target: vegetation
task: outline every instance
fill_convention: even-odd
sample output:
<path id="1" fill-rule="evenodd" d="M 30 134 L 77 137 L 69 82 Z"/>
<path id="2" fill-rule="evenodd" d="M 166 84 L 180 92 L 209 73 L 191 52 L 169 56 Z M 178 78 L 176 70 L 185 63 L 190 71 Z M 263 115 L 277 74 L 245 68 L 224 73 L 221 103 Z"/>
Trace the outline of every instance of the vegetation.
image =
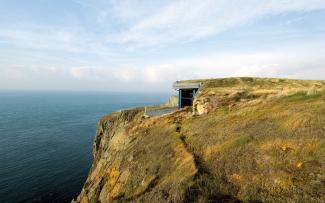
<path id="1" fill-rule="evenodd" d="M 324 171 L 325 151 L 325 99 L 319 99 L 319 96 L 308 96 L 299 94 L 272 101 L 266 104 L 261 104 L 233 109 L 228 112 L 221 109 L 206 115 L 186 120 L 182 125 L 181 132 L 192 151 L 200 159 L 202 164 L 209 173 L 211 178 L 203 179 L 209 187 L 204 186 L 199 189 L 213 194 L 224 194 L 232 196 L 243 201 L 274 202 L 323 202 L 325 195 L 324 187 L 325 175 Z M 202 191 L 202 196 L 206 201 L 211 197 Z"/>
<path id="2" fill-rule="evenodd" d="M 83 191 L 77 201 L 82 202 L 134 201 L 149 202 L 325 202 L 325 194 L 325 81 L 307 81 L 276 79 L 238 78 L 206 80 L 198 96 L 213 99 L 219 99 L 218 105 L 206 114 L 193 117 L 192 108 L 186 108 L 172 114 L 151 118 L 142 118 L 143 110 L 139 109 L 112 114 L 103 118 L 99 124 L 94 150 L 95 160 Z"/>

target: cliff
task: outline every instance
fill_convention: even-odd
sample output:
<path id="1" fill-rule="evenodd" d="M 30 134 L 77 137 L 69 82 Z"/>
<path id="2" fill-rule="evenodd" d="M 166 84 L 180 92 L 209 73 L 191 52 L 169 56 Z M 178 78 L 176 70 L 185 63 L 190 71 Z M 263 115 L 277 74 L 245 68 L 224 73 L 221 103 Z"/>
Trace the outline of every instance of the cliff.
<path id="1" fill-rule="evenodd" d="M 325 202 L 325 81 L 311 81 L 255 78 L 227 78 L 221 79 L 199 80 L 204 83 L 196 97 L 193 106 L 164 116 L 149 118 L 144 118 L 142 108 L 113 113 L 100 119 L 93 147 L 94 160 L 88 177 L 81 192 L 75 201 L 84 203 L 93 202 L 255 202 Z"/>

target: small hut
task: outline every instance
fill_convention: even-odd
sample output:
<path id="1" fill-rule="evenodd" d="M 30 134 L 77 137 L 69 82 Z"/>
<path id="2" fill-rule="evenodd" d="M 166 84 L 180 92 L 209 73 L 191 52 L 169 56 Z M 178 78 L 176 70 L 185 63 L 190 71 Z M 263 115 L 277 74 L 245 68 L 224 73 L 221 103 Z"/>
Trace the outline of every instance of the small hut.
<path id="1" fill-rule="evenodd" d="M 186 106 L 191 106 L 193 105 L 193 101 L 196 94 L 201 85 L 201 83 L 188 82 L 182 81 L 183 82 L 177 81 L 173 84 L 173 88 L 179 92 L 178 98 L 178 107 L 181 108 L 185 107 Z"/>

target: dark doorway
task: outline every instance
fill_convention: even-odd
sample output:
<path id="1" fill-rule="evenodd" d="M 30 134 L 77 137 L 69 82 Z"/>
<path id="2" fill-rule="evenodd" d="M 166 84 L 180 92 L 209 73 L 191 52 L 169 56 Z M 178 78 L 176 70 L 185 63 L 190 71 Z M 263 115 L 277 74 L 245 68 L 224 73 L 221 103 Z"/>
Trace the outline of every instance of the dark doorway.
<path id="1" fill-rule="evenodd" d="M 180 89 L 179 92 L 179 107 L 182 108 L 186 106 L 192 106 L 193 104 L 194 97 L 197 90 L 198 89 Z"/>
<path id="2" fill-rule="evenodd" d="M 181 107 L 187 106 L 191 106 L 193 103 L 193 91 L 191 90 L 181 90 Z"/>

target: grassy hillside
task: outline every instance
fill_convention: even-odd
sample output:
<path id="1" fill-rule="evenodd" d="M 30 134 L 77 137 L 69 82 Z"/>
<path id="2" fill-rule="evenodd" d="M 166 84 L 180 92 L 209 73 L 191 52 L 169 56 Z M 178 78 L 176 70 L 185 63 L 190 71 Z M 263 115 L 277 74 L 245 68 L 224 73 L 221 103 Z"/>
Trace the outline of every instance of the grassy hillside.
<path id="1" fill-rule="evenodd" d="M 82 202 L 107 202 L 111 201 L 122 202 L 128 201 L 153 202 L 289 202 L 325 202 L 325 81 L 310 81 L 246 78 L 205 80 L 196 100 L 217 104 L 210 107 L 208 112 L 198 116 L 192 114 L 192 107 L 165 116 L 152 118 L 141 118 L 144 110 L 140 109 L 115 113 L 101 119 L 94 148 L 95 160 L 84 188 L 77 201 Z"/>
<path id="2" fill-rule="evenodd" d="M 184 120 L 181 126 L 180 137 L 181 135 L 194 155 L 202 170 L 194 186 L 200 190 L 199 197 L 205 200 L 209 196 L 218 193 L 233 196 L 244 201 L 277 202 L 323 202 L 325 198 L 325 167 L 325 94 L 308 95 L 304 93 L 298 93 L 275 99 L 271 101 L 250 106 L 233 108 L 234 109 L 221 108 L 209 114 Z"/>

